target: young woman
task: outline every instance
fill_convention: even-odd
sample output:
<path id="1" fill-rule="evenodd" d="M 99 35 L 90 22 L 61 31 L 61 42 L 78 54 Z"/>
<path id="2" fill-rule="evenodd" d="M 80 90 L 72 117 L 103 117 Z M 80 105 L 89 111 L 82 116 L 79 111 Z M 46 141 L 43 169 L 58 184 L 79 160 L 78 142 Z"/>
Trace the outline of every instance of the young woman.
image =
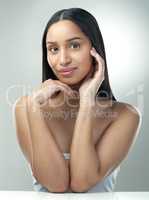
<path id="1" fill-rule="evenodd" d="M 125 158 L 137 135 L 140 123 L 140 113 L 132 105 L 117 101 L 113 95 L 109 82 L 105 51 L 102 36 L 95 18 L 87 11 L 80 8 L 70 8 L 57 11 L 48 22 L 43 35 L 42 45 L 43 51 L 43 61 L 42 66 L 43 73 L 41 85 L 30 95 L 24 96 L 18 99 L 15 105 L 15 110 L 16 128 L 18 140 L 23 153 L 29 164 L 33 178 L 34 189 L 37 191 L 58 192 L 100 192 L 113 191 L 118 171 L 121 163 Z"/>

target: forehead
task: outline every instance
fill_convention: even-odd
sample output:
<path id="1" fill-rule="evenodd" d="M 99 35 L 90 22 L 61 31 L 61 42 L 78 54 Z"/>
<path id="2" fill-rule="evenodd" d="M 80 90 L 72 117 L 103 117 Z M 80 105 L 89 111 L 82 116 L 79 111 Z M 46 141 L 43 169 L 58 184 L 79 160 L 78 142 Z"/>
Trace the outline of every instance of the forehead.
<path id="1" fill-rule="evenodd" d="M 77 25 L 73 22 L 69 20 L 62 20 L 60 21 L 55 23 L 50 26 L 47 33 L 46 40 L 49 41 L 47 40 L 54 41 L 59 41 L 57 40 L 62 39 L 64 40 L 71 37 L 77 37 L 79 36 L 85 39 L 87 39 L 86 35 L 82 32 L 78 25 Z"/>

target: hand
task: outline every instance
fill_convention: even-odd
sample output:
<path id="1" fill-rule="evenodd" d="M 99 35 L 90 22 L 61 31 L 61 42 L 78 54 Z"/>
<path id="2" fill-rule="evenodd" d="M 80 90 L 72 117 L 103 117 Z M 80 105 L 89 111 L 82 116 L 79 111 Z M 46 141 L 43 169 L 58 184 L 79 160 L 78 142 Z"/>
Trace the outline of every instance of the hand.
<path id="1" fill-rule="evenodd" d="M 92 48 L 90 52 L 93 57 L 94 57 L 96 62 L 95 66 L 91 66 L 94 67 L 95 67 L 95 72 L 93 77 L 86 77 L 86 78 L 83 82 L 79 89 L 80 97 L 80 103 L 82 99 L 82 102 L 86 103 L 90 101 L 94 104 L 95 102 L 95 98 L 96 94 L 104 79 L 104 76 L 105 66 L 103 58 L 99 55 L 95 49 L 96 48 Z"/>
<path id="2" fill-rule="evenodd" d="M 58 95 L 60 91 L 61 93 L 62 91 L 65 95 L 69 96 L 74 97 L 74 95 L 72 89 L 67 85 L 63 83 L 58 80 L 55 80 L 49 79 L 40 84 L 42 85 L 40 85 L 39 89 L 36 89 L 31 96 L 32 101 L 34 101 L 40 105 L 40 107 L 44 110 L 45 110 L 51 106 L 52 108 L 52 101 L 54 101 Z M 51 103 L 49 104 L 49 99 Z"/>

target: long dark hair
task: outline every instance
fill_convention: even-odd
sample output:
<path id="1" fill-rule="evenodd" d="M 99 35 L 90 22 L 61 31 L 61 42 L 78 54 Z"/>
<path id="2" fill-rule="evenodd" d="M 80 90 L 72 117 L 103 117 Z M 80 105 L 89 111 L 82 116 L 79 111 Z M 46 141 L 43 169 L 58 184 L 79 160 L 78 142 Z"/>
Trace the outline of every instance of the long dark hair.
<path id="1" fill-rule="evenodd" d="M 113 94 L 110 86 L 108 72 L 106 58 L 105 49 L 103 40 L 102 35 L 97 22 L 93 15 L 91 14 L 87 11 L 81 8 L 70 8 L 68 9 L 63 9 L 58 11 L 52 15 L 52 16 L 48 22 L 44 31 L 42 41 L 42 82 L 43 82 L 48 79 L 58 80 L 56 79 L 58 79 L 53 72 L 47 60 L 46 38 L 47 33 L 50 26 L 55 23 L 61 20 L 70 20 L 76 24 L 77 25 L 78 25 L 81 30 L 90 40 L 92 44 L 92 45 L 104 60 L 105 64 L 105 78 L 98 90 L 96 96 L 100 98 L 101 97 L 107 98 L 116 101 L 116 100 Z"/>

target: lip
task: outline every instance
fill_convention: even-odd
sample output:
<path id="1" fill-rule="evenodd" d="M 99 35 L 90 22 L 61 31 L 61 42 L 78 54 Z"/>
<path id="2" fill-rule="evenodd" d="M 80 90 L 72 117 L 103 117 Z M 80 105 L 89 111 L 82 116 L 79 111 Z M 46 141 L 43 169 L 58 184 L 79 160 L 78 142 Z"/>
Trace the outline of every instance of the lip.
<path id="1" fill-rule="evenodd" d="M 76 69 L 76 67 L 71 67 L 64 69 L 60 69 L 59 71 L 60 73 L 69 72 L 74 71 L 72 70 Z"/>
<path id="2" fill-rule="evenodd" d="M 71 70 L 69 69 L 70 70 L 66 69 L 68 70 L 63 70 L 59 72 L 61 75 L 66 76 L 72 75 L 73 73 L 76 69 L 77 68 L 71 68 Z"/>

